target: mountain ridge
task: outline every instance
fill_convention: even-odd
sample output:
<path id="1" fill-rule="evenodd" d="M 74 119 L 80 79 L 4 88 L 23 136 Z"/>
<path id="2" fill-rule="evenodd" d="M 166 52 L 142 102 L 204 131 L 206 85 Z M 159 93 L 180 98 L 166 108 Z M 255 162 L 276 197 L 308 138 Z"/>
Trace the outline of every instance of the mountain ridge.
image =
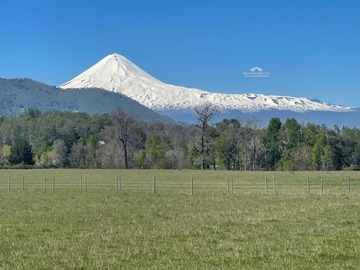
<path id="1" fill-rule="evenodd" d="M 264 110 L 288 110 L 298 112 L 317 111 L 350 112 L 358 109 L 353 107 L 330 104 L 313 99 L 298 97 L 257 94 L 252 93 L 234 94 L 216 93 L 194 88 L 190 88 L 164 83 L 144 71 L 122 55 L 114 53 L 109 55 L 102 59 L 94 65 L 69 81 L 59 86 L 61 89 L 76 88 L 91 88 L 95 87 L 122 94 L 135 100 L 147 107 L 154 110 L 161 111 L 170 109 L 180 111 L 182 110 L 189 111 L 195 107 L 207 103 L 211 103 L 217 106 L 221 110 L 225 111 L 230 110 L 238 110 L 242 112 L 256 112 Z"/>
<path id="2" fill-rule="evenodd" d="M 65 90 L 29 79 L 4 79 L 0 78 L 0 115 L 17 116 L 23 111 L 30 108 L 36 108 L 43 112 L 52 111 L 84 112 L 89 114 L 102 113 L 110 113 L 118 107 L 142 120 L 150 122 L 177 123 L 181 122 L 190 124 L 197 122 L 196 115 L 190 111 L 187 112 L 172 110 L 168 112 L 163 111 L 158 114 L 131 99 L 117 93 L 113 93 L 102 89 L 87 88 L 89 89 L 71 89 Z M 242 123 L 246 123 L 247 119 L 256 119 L 261 121 L 261 125 L 266 125 L 272 117 L 279 117 L 283 122 L 288 118 L 296 118 L 300 123 L 312 122 L 317 124 L 331 126 L 336 125 L 341 126 L 356 127 L 360 127 L 360 110 L 356 110 L 351 112 L 335 112 L 317 111 L 304 113 L 276 110 L 270 110 L 251 113 L 243 113 L 237 110 L 233 110 L 216 115 L 213 119 L 214 122 L 220 121 L 225 118 L 227 119 L 234 118 L 239 119 Z"/>
<path id="3" fill-rule="evenodd" d="M 30 108 L 36 108 L 43 112 L 52 111 L 84 112 L 89 114 L 102 113 L 112 113 L 115 109 L 120 108 L 129 114 L 148 122 L 154 122 L 175 123 L 172 119 L 157 113 L 129 98 L 125 96 L 114 93 L 101 89 L 94 88 L 82 89 L 70 89 L 66 91 L 57 87 L 48 85 L 44 83 L 35 81 L 27 78 L 16 78 L 10 79 L 0 78 L 0 115 L 17 116 L 23 111 Z"/>

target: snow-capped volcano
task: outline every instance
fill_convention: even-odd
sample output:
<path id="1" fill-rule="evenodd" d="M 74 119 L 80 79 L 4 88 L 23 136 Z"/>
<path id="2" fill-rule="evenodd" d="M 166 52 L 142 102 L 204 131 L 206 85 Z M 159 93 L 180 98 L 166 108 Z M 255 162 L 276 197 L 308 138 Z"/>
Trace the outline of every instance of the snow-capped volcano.
<path id="1" fill-rule="evenodd" d="M 158 111 L 165 110 L 189 110 L 196 106 L 206 103 L 211 103 L 223 110 L 239 110 L 245 112 L 251 112 L 274 109 L 279 110 L 286 110 L 298 112 L 315 111 L 337 111 L 342 112 L 353 111 L 355 108 L 324 103 L 311 99 L 283 96 L 256 94 L 233 94 L 215 93 L 204 91 L 199 89 L 182 87 L 164 83 L 153 77 L 119 54 L 113 54 L 107 56 L 103 59 L 73 79 L 59 86 L 64 89 L 75 88 L 101 88 L 110 91 L 120 93 L 133 99 L 147 107 Z"/>

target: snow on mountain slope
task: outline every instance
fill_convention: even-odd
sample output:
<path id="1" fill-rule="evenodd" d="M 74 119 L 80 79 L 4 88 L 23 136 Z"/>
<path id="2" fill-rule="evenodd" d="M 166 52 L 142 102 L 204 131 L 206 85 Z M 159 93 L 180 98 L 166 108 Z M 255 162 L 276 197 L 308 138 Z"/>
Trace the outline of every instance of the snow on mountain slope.
<path id="1" fill-rule="evenodd" d="M 153 77 L 119 54 L 113 54 L 107 56 L 96 64 L 85 71 L 73 79 L 59 86 L 64 89 L 75 88 L 101 88 L 110 91 L 120 93 L 137 101 L 147 107 L 156 110 L 189 110 L 196 106 L 209 102 L 217 106 L 223 110 L 239 110 L 245 112 L 251 112 L 274 109 L 281 110 L 289 110 L 298 112 L 315 111 L 351 111 L 355 108 L 336 105 L 328 104 L 305 98 L 257 94 L 234 94 L 214 93 L 192 88 L 188 88 L 164 83 Z"/>

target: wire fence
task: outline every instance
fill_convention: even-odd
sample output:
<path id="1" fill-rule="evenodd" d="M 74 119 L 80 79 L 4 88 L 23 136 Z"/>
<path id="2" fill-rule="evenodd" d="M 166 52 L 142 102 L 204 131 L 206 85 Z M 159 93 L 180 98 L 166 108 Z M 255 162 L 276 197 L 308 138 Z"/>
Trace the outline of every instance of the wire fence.
<path id="1" fill-rule="evenodd" d="M 275 176 L 255 177 L 248 179 L 244 177 L 225 177 L 214 179 L 206 179 L 206 177 L 167 177 L 163 175 L 158 176 L 126 177 L 117 174 L 107 178 L 99 177 L 90 174 L 86 175 L 63 176 L 59 175 L 55 176 L 48 175 L 40 177 L 33 175 L 3 175 L 0 176 L 0 192 L 13 192 L 20 191 L 27 192 L 31 191 L 54 192 L 61 190 L 77 190 L 80 192 L 92 192 L 100 190 L 105 190 L 111 192 L 118 192 L 137 191 L 157 193 L 173 193 L 195 195 L 195 194 L 216 193 L 224 193 L 237 195 L 258 193 L 271 195 L 292 194 L 340 195 L 344 195 L 355 194 L 360 195 L 360 178 L 342 177 L 298 177 L 293 179 L 289 177 L 276 178 Z"/>

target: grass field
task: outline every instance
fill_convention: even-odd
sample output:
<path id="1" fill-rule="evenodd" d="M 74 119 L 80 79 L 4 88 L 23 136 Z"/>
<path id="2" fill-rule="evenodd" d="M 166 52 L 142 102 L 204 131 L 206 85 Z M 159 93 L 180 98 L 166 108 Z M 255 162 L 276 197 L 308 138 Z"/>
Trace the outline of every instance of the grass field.
<path id="1" fill-rule="evenodd" d="M 162 193 L 191 194 L 191 179 L 193 179 L 193 194 L 203 193 L 220 194 L 226 193 L 241 194 L 267 193 L 288 194 L 316 194 L 341 195 L 349 193 L 349 178 L 351 194 L 360 194 L 360 172 L 248 172 L 226 171 L 210 171 L 188 170 L 181 171 L 173 170 L 68 170 L 55 169 L 57 170 L 0 170 L 0 192 L 11 190 L 40 191 L 45 191 L 68 189 L 83 190 L 97 190 L 101 189 L 111 191 L 116 190 L 116 178 L 120 180 L 120 189 L 124 191 L 152 191 L 154 176 L 156 180 L 156 191 Z M 275 191 L 273 188 L 275 179 Z M 267 177 L 267 185 L 265 181 Z"/>
<path id="2" fill-rule="evenodd" d="M 358 269 L 360 262 L 360 188 L 357 181 L 360 177 L 358 173 L 325 172 L 277 173 L 261 173 L 174 171 L 49 170 L 9 171 L 0 171 L 0 269 L 7 269 Z M 51 185 L 43 192 L 44 177 L 57 179 L 55 191 L 51 192 Z M 80 192 L 80 175 L 86 176 L 88 183 L 87 192 Z M 120 193 L 115 190 L 115 175 L 121 176 L 123 186 Z M 228 194 L 227 179 L 234 179 L 234 195 Z M 276 179 L 277 191 L 276 196 L 271 192 L 272 176 Z M 156 176 L 157 190 L 152 194 L 152 176 Z M 189 196 L 191 176 L 194 180 L 194 195 Z M 319 192 L 320 178 L 324 179 L 323 197 Z M 269 193 L 265 192 L 265 177 L 269 178 Z M 307 177 L 311 181 L 311 193 L 307 193 Z M 348 177 L 352 178 L 350 194 L 347 189 Z M 6 186 L 11 174 L 11 187 L 9 192 Z M 25 190 L 22 190 L 22 175 L 25 180 Z M 166 181 L 173 184 L 165 185 Z"/>

